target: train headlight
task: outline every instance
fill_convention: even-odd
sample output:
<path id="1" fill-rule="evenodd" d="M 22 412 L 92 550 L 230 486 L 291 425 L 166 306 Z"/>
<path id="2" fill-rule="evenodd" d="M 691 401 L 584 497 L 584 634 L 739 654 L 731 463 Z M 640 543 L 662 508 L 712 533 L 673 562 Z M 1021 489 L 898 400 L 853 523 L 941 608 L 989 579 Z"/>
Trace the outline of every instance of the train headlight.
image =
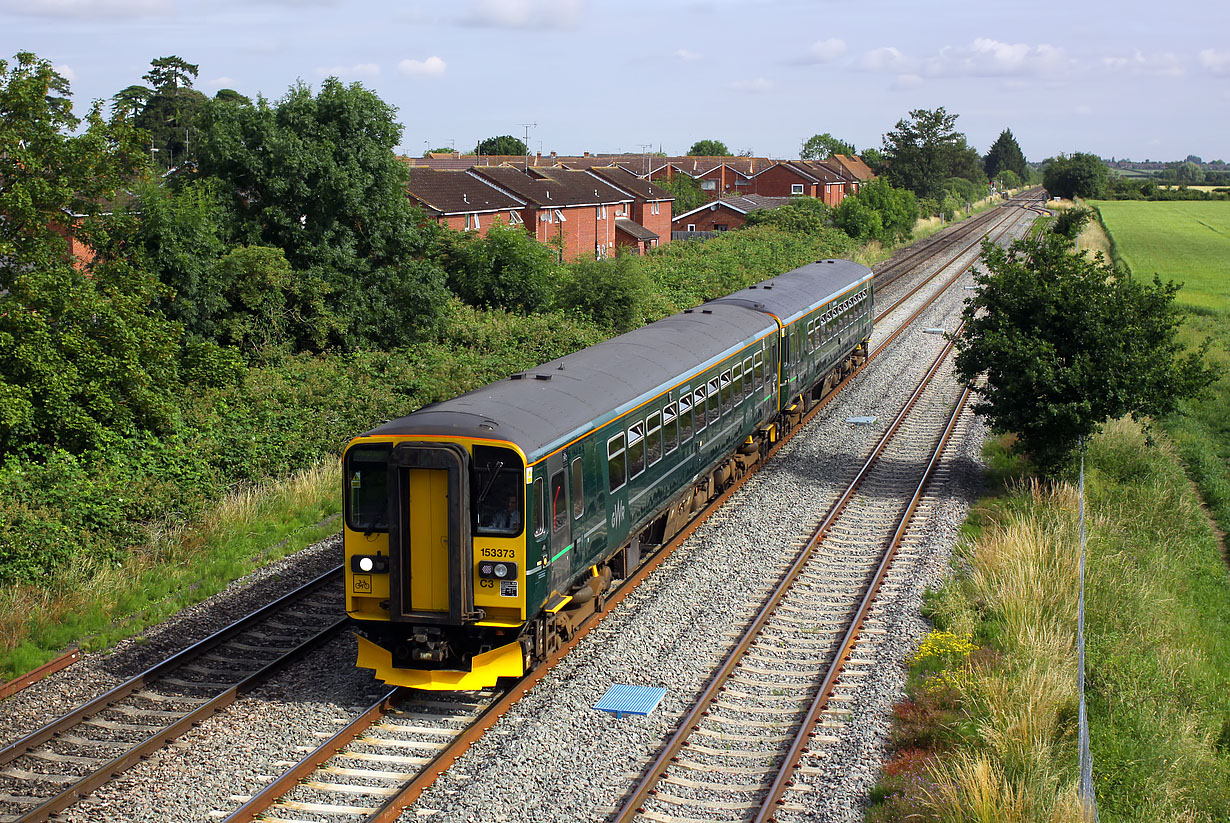
<path id="1" fill-rule="evenodd" d="M 478 574 L 481 578 L 505 580 L 510 579 L 516 579 L 518 571 L 517 564 L 512 562 L 499 562 L 486 560 L 480 562 L 478 566 Z"/>
<path id="2" fill-rule="evenodd" d="M 353 573 L 386 573 L 389 569 L 389 559 L 387 556 L 377 555 L 373 556 L 367 555 L 356 555 L 351 558 L 350 568 Z"/>

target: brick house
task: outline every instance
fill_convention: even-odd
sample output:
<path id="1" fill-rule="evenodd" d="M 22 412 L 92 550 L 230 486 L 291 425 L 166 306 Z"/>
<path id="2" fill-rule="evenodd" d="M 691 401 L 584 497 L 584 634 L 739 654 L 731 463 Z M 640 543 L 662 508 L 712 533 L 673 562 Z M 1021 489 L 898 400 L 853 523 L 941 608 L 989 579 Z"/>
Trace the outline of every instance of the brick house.
<path id="1" fill-rule="evenodd" d="M 519 169 L 508 167 L 476 167 L 471 168 L 467 174 L 492 184 L 511 197 L 526 201 L 523 217 L 526 228 L 540 243 L 560 245 L 562 260 L 600 259 L 614 255 L 616 243 L 616 211 L 627 212 L 634 198 L 602 180 L 580 170 L 550 169 L 551 176 L 534 177 Z M 548 171 L 531 167 L 531 172 Z"/>
<path id="2" fill-rule="evenodd" d="M 851 180 L 828 166 L 816 161 L 790 161 L 785 164 L 806 174 L 816 180 L 815 193 L 809 196 L 819 197 L 830 207 L 837 207 L 846 194 L 854 193 L 851 188 Z M 758 193 L 767 193 L 758 189 Z"/>
<path id="3" fill-rule="evenodd" d="M 752 194 L 753 195 L 730 197 L 706 204 L 677 216 L 672 221 L 674 231 L 724 231 L 737 229 L 746 224 L 748 214 L 755 211 L 781 206 L 791 201 L 791 197 L 769 197 Z"/>
<path id="4" fill-rule="evenodd" d="M 525 201 L 463 171 L 439 170 L 422 167 L 411 167 L 407 189 L 410 199 L 425 210 L 441 225 L 457 230 L 475 231 L 484 237 L 497 218 L 507 225 L 521 225 L 524 221 Z"/>
<path id="5" fill-rule="evenodd" d="M 649 180 L 643 179 L 618 166 L 592 167 L 587 172 L 633 197 L 630 213 L 616 216 L 616 246 L 634 248 L 639 255 L 662 243 L 670 242 L 671 235 L 673 195 Z"/>

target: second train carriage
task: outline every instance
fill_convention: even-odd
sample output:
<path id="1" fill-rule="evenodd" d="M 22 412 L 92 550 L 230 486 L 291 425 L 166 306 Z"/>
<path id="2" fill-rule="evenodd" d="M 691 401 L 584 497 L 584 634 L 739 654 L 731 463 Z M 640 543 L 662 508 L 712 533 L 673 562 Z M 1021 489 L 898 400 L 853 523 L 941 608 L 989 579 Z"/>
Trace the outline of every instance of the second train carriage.
<path id="1" fill-rule="evenodd" d="M 872 322 L 872 273 L 860 264 L 837 260 L 812 264 L 385 424 L 352 440 L 344 456 L 347 610 L 359 639 L 359 664 L 389 683 L 428 689 L 468 689 L 493 685 L 500 676 L 519 676 L 532 662 L 553 652 L 600 603 L 612 577 L 629 574 L 643 554 L 675 533 L 733 476 L 756 462 L 783 428 L 796 423 L 806 405 L 864 353 Z"/>

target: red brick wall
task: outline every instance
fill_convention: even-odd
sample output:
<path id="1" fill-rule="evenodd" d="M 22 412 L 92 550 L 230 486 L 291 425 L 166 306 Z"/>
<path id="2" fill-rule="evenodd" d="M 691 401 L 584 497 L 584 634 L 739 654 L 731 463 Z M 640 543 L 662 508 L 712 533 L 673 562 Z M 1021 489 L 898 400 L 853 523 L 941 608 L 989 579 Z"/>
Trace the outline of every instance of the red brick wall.
<path id="1" fill-rule="evenodd" d="M 776 165 L 757 175 L 753 180 L 755 187 L 751 193 L 763 196 L 788 197 L 793 195 L 792 185 L 803 185 L 802 196 L 817 197 L 817 186 L 796 173 L 781 165 Z"/>
<path id="2" fill-rule="evenodd" d="M 680 220 L 674 224 L 674 229 L 680 231 L 687 230 L 689 224 L 695 224 L 695 231 L 716 231 L 719 224 L 725 226 L 727 230 L 733 230 L 742 226 L 746 223 L 746 216 L 724 205 L 719 204 L 716 208 L 712 208 L 701 211 Z"/>
<path id="3" fill-rule="evenodd" d="M 659 235 L 659 245 L 669 243 L 671 239 L 672 223 L 672 201 L 659 201 L 659 215 L 652 214 L 651 202 L 643 204 L 643 211 L 642 218 L 637 220 L 641 225 Z"/>

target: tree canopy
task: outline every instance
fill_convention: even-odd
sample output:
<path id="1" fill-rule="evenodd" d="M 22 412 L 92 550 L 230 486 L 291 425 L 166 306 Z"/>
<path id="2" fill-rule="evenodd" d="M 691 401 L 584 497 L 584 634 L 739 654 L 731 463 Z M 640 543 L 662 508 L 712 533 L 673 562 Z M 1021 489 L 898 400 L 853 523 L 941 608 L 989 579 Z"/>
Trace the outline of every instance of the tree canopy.
<path id="1" fill-rule="evenodd" d="M 1021 180 L 1025 179 L 1028 173 L 1025 156 L 1010 129 L 1005 129 L 992 145 L 983 160 L 986 176 L 991 179 L 995 179 L 1004 171 L 1012 171 Z"/>
<path id="2" fill-rule="evenodd" d="M 805 142 L 800 153 L 800 158 L 804 160 L 823 160 L 834 154 L 851 155 L 856 154 L 854 145 L 841 140 L 828 133 L 814 135 Z"/>
<path id="3" fill-rule="evenodd" d="M 956 131 L 955 125 L 958 115 L 948 113 L 942 106 L 934 110 L 917 109 L 909 112 L 909 116 L 898 121 L 896 128 L 884 137 L 885 173 L 893 185 L 914 192 L 918 197 L 943 200 L 945 178 L 957 176 L 979 183 L 985 182 L 981 158 L 977 151 L 968 145 L 964 135 Z"/>
<path id="4" fill-rule="evenodd" d="M 199 65 L 189 63 L 178 56 L 172 56 L 156 58 L 151 61 L 151 69 L 142 77 L 157 90 L 162 91 L 178 88 L 191 88 L 193 82 L 199 74 Z"/>
<path id="5" fill-rule="evenodd" d="M 201 110 L 196 149 L 199 173 L 225 200 L 224 230 L 233 244 L 279 248 L 298 277 L 317 280 L 337 329 L 331 340 L 348 348 L 371 346 L 392 348 L 431 332 L 444 303 L 444 276 L 439 266 L 423 259 L 436 227 L 423 225 L 405 194 L 406 167 L 392 152 L 402 133 L 393 108 L 357 83 L 345 85 L 335 78 L 326 78 L 317 95 L 301 82 L 273 105 L 261 97 L 252 106 L 213 100 Z"/>
<path id="6" fill-rule="evenodd" d="M 1081 440 L 1094 434 L 1105 421 L 1127 415 L 1160 415 L 1173 411 L 1180 399 L 1200 393 L 1215 376 L 1203 362 L 1203 351 L 1186 353 L 1176 334 L 1183 317 L 1172 301 L 1179 286 L 1155 278 L 1151 286 L 1126 278 L 1099 255 L 1093 258 L 1072 253 L 1070 239 L 1049 231 L 1034 239 L 1019 239 L 1006 249 L 984 240 L 982 253 L 985 269 L 974 273 L 978 289 L 964 308 L 965 327 L 958 341 L 957 372 L 961 380 L 971 381 L 986 372 L 987 382 L 975 385 L 977 413 L 987 417 L 996 433 L 1017 435 L 1016 449 L 1030 456 L 1042 473 L 1058 472 Z"/>
<path id="7" fill-rule="evenodd" d="M 717 140 L 707 139 L 703 139 L 695 142 L 687 152 L 687 156 L 732 156 L 732 154 L 724 142 Z"/>
<path id="8" fill-rule="evenodd" d="M 528 147 L 521 139 L 508 135 L 502 135 L 481 140 L 476 146 L 473 153 L 477 155 L 527 155 Z"/>
<path id="9" fill-rule="evenodd" d="M 43 447 L 83 451 L 100 445 L 111 432 L 159 431 L 171 426 L 179 384 L 180 330 L 149 309 L 160 288 L 156 280 L 125 261 L 108 256 L 120 218 L 110 212 L 116 190 L 148 161 L 139 133 L 120 117 L 105 121 L 96 102 L 82 122 L 72 114 L 68 81 L 35 54 L 18 53 L 13 64 L 0 61 L 0 221 L 0 453 L 31 453 Z M 70 257 L 66 237 L 81 240 L 100 251 L 87 273 Z"/>
<path id="10" fill-rule="evenodd" d="M 1061 156 L 1048 162 L 1043 172 L 1043 185 L 1051 195 L 1066 198 L 1080 197 L 1096 198 L 1102 195 L 1106 189 L 1108 181 L 1108 170 L 1100 158 L 1096 155 L 1084 153 L 1075 153 L 1069 156 Z"/>

